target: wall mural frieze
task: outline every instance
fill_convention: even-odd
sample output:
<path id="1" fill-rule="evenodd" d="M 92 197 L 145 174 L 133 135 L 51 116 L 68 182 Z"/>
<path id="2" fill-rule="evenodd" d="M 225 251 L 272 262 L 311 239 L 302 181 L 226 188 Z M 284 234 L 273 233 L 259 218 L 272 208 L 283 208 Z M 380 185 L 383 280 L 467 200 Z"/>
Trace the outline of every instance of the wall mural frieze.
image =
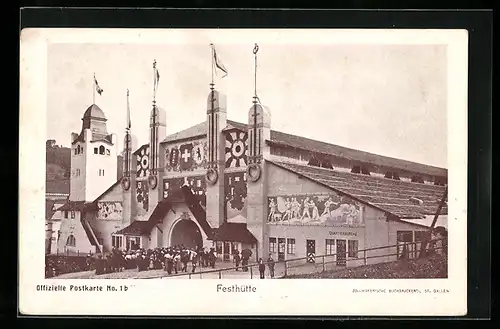
<path id="1" fill-rule="evenodd" d="M 98 208 L 97 219 L 106 220 L 121 220 L 122 218 L 123 210 L 122 203 L 120 202 L 98 202 L 97 206 Z"/>
<path id="2" fill-rule="evenodd" d="M 344 196 L 343 197 L 333 192 L 329 193 L 296 195 L 285 195 L 268 197 L 268 209 L 267 220 L 268 224 L 301 225 L 347 226 L 347 227 L 364 225 L 361 205 L 356 201 Z"/>

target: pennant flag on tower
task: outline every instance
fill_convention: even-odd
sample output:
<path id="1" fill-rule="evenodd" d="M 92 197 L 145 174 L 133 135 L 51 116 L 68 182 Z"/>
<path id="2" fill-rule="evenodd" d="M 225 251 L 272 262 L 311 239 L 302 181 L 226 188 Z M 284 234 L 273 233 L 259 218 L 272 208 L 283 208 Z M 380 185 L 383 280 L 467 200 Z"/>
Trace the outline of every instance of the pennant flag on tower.
<path id="1" fill-rule="evenodd" d="M 155 72 L 154 73 L 154 87 L 156 91 L 158 86 L 158 85 L 160 77 L 160 76 L 159 72 L 156 66 L 156 60 L 154 60 L 153 67 Z"/>
<path id="2" fill-rule="evenodd" d="M 97 93 L 100 95 L 102 94 L 103 90 L 99 85 L 97 80 L 94 74 L 94 81 L 96 88 Z"/>
<path id="3" fill-rule="evenodd" d="M 224 65 L 221 61 L 217 54 L 215 47 L 212 43 L 211 45 L 213 50 L 213 58 L 215 67 L 225 73 L 225 75 L 221 77 L 223 78 L 228 75 L 228 72 Z"/>

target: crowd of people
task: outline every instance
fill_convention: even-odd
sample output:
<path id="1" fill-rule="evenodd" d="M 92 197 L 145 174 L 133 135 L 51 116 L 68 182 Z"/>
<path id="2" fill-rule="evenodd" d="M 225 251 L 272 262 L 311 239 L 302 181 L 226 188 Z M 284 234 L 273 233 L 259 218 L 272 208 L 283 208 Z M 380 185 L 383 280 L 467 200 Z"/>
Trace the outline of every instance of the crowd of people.
<path id="1" fill-rule="evenodd" d="M 53 277 L 64 273 L 93 270 L 97 275 L 109 273 L 118 272 L 129 269 L 137 269 L 138 271 L 157 270 L 162 270 L 166 271 L 168 275 L 182 273 L 195 272 L 197 268 L 215 269 L 217 254 L 215 248 L 189 248 L 182 245 L 177 246 L 149 249 L 124 250 L 113 248 L 112 251 L 103 255 L 87 255 L 84 260 L 79 256 L 80 262 L 70 262 L 60 259 L 56 261 L 49 259 L 46 262 L 46 277 Z M 233 250 L 232 255 L 232 260 L 235 265 L 235 272 L 241 269 L 244 273 L 249 271 L 249 262 L 251 255 L 251 251 L 245 250 L 241 252 L 237 250 Z M 260 257 L 258 264 L 261 279 L 265 277 L 266 264 L 270 275 L 272 279 L 274 276 L 274 266 L 275 262 L 270 254 L 266 262 Z"/>
<path id="2" fill-rule="evenodd" d="M 150 249 L 141 249 L 125 251 L 115 248 L 109 253 L 104 256 L 99 255 L 95 263 L 95 268 L 96 274 L 100 274 L 123 271 L 125 269 L 132 269 L 136 268 L 140 271 L 154 270 L 163 269 L 169 274 L 187 273 L 189 271 L 193 274 L 197 267 L 215 268 L 217 256 L 214 248 L 207 249 L 205 248 L 189 248 L 182 245 L 178 246 Z"/>
<path id="3" fill-rule="evenodd" d="M 57 276 L 63 274 L 67 273 L 71 273 L 83 271 L 90 270 L 91 266 L 88 258 L 84 260 L 80 257 L 72 256 L 46 256 L 45 263 L 45 277 L 48 278 Z"/>

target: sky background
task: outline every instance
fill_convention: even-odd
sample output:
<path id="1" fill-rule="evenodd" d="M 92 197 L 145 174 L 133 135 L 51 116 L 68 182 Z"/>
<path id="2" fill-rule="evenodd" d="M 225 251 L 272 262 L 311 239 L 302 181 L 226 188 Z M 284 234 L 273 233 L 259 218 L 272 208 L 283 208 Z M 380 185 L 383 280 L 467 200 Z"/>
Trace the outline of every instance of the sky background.
<path id="1" fill-rule="evenodd" d="M 257 92 L 262 103 L 270 108 L 272 116 L 272 129 L 378 154 L 441 167 L 447 167 L 447 62 L 446 45 L 415 45 L 337 44 L 305 45 L 298 42 L 286 44 L 259 43 L 257 79 Z M 208 42 L 193 41 L 186 38 L 185 42 L 167 45 L 153 44 L 52 44 L 48 45 L 47 88 L 47 139 L 55 139 L 58 145 L 70 146 L 71 131 L 80 133 L 83 113 L 93 103 L 93 73 L 104 91 L 100 97 L 96 92 L 96 103 L 106 114 L 108 132 L 118 134 L 118 153 L 122 150 L 126 119 L 126 89 L 130 88 L 130 102 L 133 134 L 137 136 L 140 145 L 148 143 L 149 123 L 153 92 L 153 60 L 156 59 L 160 77 L 156 101 L 167 113 L 167 135 L 205 121 L 207 99 L 211 77 L 211 51 Z M 216 44 L 218 56 L 229 71 L 225 78 L 215 77 L 216 88 L 227 95 L 229 120 L 247 122 L 247 114 L 252 104 L 254 77 L 253 43 L 246 43 Z"/>

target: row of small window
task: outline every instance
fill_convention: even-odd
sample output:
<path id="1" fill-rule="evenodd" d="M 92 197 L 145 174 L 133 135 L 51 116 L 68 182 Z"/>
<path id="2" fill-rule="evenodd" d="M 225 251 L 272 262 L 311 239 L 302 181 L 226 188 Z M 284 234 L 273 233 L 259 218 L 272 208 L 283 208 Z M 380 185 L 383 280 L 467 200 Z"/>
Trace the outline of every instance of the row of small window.
<path id="1" fill-rule="evenodd" d="M 76 169 L 74 172 L 74 176 L 76 176 L 76 177 L 81 175 L 81 173 L 80 169 Z M 104 169 L 99 169 L 99 176 L 104 176 Z"/>
<path id="2" fill-rule="evenodd" d="M 277 250 L 278 253 L 285 253 L 285 244 L 286 246 L 286 254 L 296 254 L 296 240 L 293 238 L 281 238 L 269 237 L 269 252 L 274 254 Z M 349 257 L 357 258 L 358 252 L 358 240 L 347 240 L 348 248 L 347 252 Z M 325 239 L 325 255 L 332 255 L 337 253 L 336 248 L 335 239 Z M 345 240 L 343 240 L 345 244 Z"/>
<path id="3" fill-rule="evenodd" d="M 95 147 L 94 150 L 94 154 L 109 155 L 110 155 L 110 150 L 104 147 L 105 146 L 100 146 L 99 148 Z M 74 150 L 74 155 L 83 154 L 84 150 L 84 148 L 79 145 L 77 145 L 77 146 Z"/>
<path id="4" fill-rule="evenodd" d="M 67 219 L 69 218 L 69 211 L 64 211 L 64 218 Z M 71 211 L 71 219 L 75 219 L 75 211 Z"/>

